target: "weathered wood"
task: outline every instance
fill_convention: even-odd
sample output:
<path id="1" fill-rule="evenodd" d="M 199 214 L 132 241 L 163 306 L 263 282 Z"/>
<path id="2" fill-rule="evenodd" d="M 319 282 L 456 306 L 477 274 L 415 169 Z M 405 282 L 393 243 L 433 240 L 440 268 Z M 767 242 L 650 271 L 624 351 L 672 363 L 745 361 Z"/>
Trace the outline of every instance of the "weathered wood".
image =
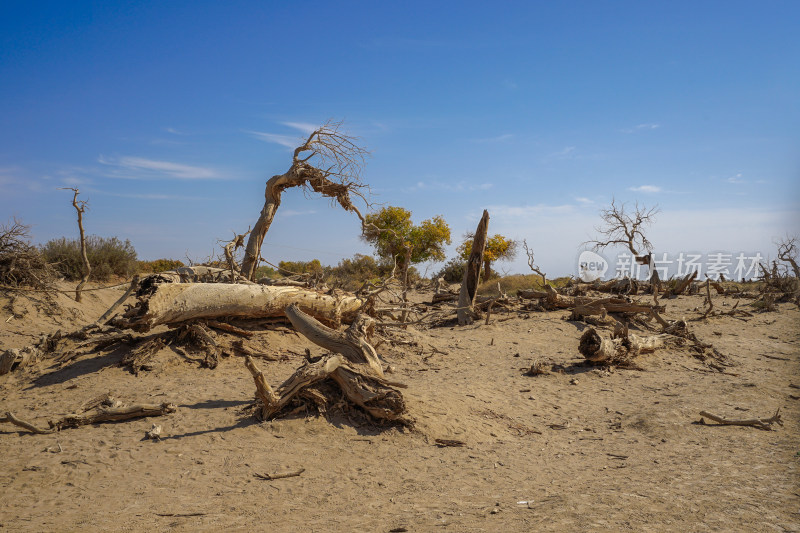
<path id="1" fill-rule="evenodd" d="M 66 416 L 59 420 L 49 422 L 50 427 L 59 430 L 104 422 L 111 422 L 122 421 L 136 418 L 167 415 L 175 412 L 178 408 L 173 404 L 165 402 L 161 404 L 144 404 L 122 407 L 103 409 L 91 414 L 71 414 Z"/>
<path id="2" fill-rule="evenodd" d="M 488 211 L 484 210 L 482 217 L 477 227 L 473 240 L 471 253 L 466 264 L 458 302 L 457 317 L 459 325 L 465 325 L 471 323 L 473 319 L 473 306 L 480 278 L 480 271 L 483 260 L 487 238 L 489 218 Z"/>
<path id="3" fill-rule="evenodd" d="M 304 364 L 274 392 L 250 356 L 246 357 L 245 364 L 253 377 L 262 406 L 260 414 L 264 420 L 278 415 L 291 400 L 302 393 L 311 392 L 308 388 L 329 377 L 334 380 L 347 398 L 377 419 L 397 421 L 406 424 L 412 423 L 405 415 L 406 409 L 402 394 L 395 387 L 403 386 L 389 381 L 383 377 L 383 370 L 375 350 L 365 339 L 373 320 L 361 314 L 345 332 L 339 332 L 326 327 L 298 309 L 295 304 L 286 308 L 286 315 L 298 331 L 313 342 L 329 350 L 339 352 L 317 362 Z M 314 391 L 312 396 L 318 400 L 324 401 L 318 392 Z"/>
<path id="4" fill-rule="evenodd" d="M 383 377 L 383 370 L 375 349 L 364 339 L 374 324 L 374 320 L 360 313 L 345 332 L 340 332 L 327 327 L 299 309 L 297 305 L 293 304 L 285 308 L 285 314 L 289 319 L 296 330 L 314 343 L 330 351 L 342 354 L 349 362 L 366 365 L 372 369 L 376 376 Z"/>
<path id="5" fill-rule="evenodd" d="M 700 415 L 720 424 L 725 425 L 750 426 L 765 430 L 771 430 L 773 422 L 783 426 L 783 422 L 780 415 L 780 409 L 778 409 L 772 417 L 768 418 L 740 419 L 729 419 L 716 415 L 704 410 L 699 413 Z"/>
<path id="6" fill-rule="evenodd" d="M 691 273 L 687 275 L 677 283 L 675 287 L 671 292 L 672 295 L 677 296 L 683 293 L 686 288 L 697 278 L 700 271 L 696 270 Z"/>
<path id="7" fill-rule="evenodd" d="M 361 299 L 348 295 L 339 297 L 295 287 L 277 287 L 252 284 L 165 283 L 150 285 L 146 291 L 141 290 L 137 306 L 128 311 L 123 318 L 114 322 L 119 326 L 145 332 L 158 324 L 174 324 L 197 319 L 212 319 L 225 317 L 250 318 L 264 318 L 282 316 L 286 307 L 293 303 L 306 313 L 320 320 L 333 324 L 352 321 L 363 303 Z"/>
<path id="8" fill-rule="evenodd" d="M 665 345 L 665 341 L 669 336 L 664 334 L 644 337 L 625 332 L 622 336 L 614 338 L 602 338 L 594 328 L 588 328 L 581 337 L 579 343 L 579 352 L 588 360 L 593 362 L 616 363 L 625 362 L 631 358 L 644 353 L 650 353 Z"/>
<path id="9" fill-rule="evenodd" d="M 114 312 L 136 289 L 139 283 L 139 276 L 138 274 L 133 277 L 129 286 L 125 293 L 120 298 L 98 319 L 93 323 L 96 325 L 104 325 Z"/>

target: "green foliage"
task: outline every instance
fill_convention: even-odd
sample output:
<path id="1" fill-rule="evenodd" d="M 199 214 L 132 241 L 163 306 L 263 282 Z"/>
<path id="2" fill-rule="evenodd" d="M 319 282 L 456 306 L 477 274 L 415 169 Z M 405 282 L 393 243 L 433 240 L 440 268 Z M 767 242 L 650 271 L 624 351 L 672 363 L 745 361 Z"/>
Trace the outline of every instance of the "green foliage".
<path id="1" fill-rule="evenodd" d="M 350 291 L 358 290 L 366 281 L 376 282 L 385 277 L 388 277 L 391 272 L 393 265 L 385 262 L 379 262 L 370 256 L 359 254 L 355 254 L 352 259 L 344 259 L 340 261 L 336 267 L 326 267 L 325 282 L 330 286 Z"/>
<path id="2" fill-rule="evenodd" d="M 140 273 L 158 273 L 177 269 L 185 266 L 183 261 L 164 258 L 151 261 L 137 261 L 137 271 Z"/>
<path id="3" fill-rule="evenodd" d="M 122 241 L 116 237 L 106 238 L 95 236 L 86 237 L 88 259 L 91 266 L 91 280 L 106 280 L 113 276 L 128 277 L 137 271 L 136 251 L 129 240 Z M 63 237 L 49 241 L 41 247 L 41 251 L 48 263 L 52 264 L 57 271 L 68 280 L 78 280 L 82 278 L 84 269 L 80 248 L 80 241 L 76 239 L 70 240 Z"/>
<path id="4" fill-rule="evenodd" d="M 303 274 L 321 275 L 323 272 L 323 267 L 318 259 L 314 259 L 311 261 L 280 261 L 278 264 L 280 274 L 284 276 L 289 276 Z"/>
<path id="5" fill-rule="evenodd" d="M 411 212 L 401 207 L 388 206 L 375 213 L 365 216 L 367 225 L 375 226 L 365 228 L 362 239 L 374 246 L 377 253 L 382 259 L 392 262 L 396 261 L 399 267 L 410 266 L 405 264 L 407 254 L 411 265 L 427 261 L 441 261 L 445 259 L 444 246 L 451 243 L 450 228 L 441 216 L 436 216 L 423 222 L 416 226 L 411 222 Z"/>
<path id="6" fill-rule="evenodd" d="M 498 260 L 511 260 L 516 256 L 517 246 L 518 243 L 499 234 L 495 234 L 488 239 L 483 257 L 484 262 L 492 263 Z M 458 248 L 458 252 L 463 260 L 467 260 L 472 252 L 474 234 L 465 236 L 465 239 Z"/>
<path id="7" fill-rule="evenodd" d="M 457 256 L 456 258 L 452 258 L 445 264 L 441 270 L 434 275 L 434 279 L 442 278 L 449 283 L 461 283 L 463 280 L 465 266 L 465 262 L 459 258 Z"/>
<path id="8" fill-rule="evenodd" d="M 275 279 L 281 277 L 277 270 L 276 270 L 270 266 L 264 265 L 257 268 L 255 272 L 255 279 L 268 278 Z"/>

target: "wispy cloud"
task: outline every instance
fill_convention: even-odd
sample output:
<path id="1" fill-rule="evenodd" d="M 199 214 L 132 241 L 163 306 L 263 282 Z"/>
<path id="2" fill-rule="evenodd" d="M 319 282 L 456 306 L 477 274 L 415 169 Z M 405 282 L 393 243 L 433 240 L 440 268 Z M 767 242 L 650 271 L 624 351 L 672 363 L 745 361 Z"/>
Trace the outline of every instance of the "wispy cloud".
<path id="1" fill-rule="evenodd" d="M 310 215 L 314 214 L 318 211 L 314 210 L 298 210 L 286 209 L 277 211 L 276 216 L 279 218 L 292 217 Z"/>
<path id="2" fill-rule="evenodd" d="M 487 208 L 491 217 L 506 219 L 525 219 L 539 216 L 545 214 L 567 214 L 575 212 L 576 208 L 574 205 L 566 204 L 559 205 L 538 204 L 534 205 L 511 206 L 509 205 L 492 205 Z"/>
<path id="3" fill-rule="evenodd" d="M 423 191 L 439 191 L 458 192 L 481 191 L 489 190 L 493 187 L 493 183 L 485 183 L 471 184 L 464 182 L 448 183 L 436 181 L 432 181 L 426 182 L 422 181 L 418 181 L 415 185 L 405 190 L 408 192 Z"/>
<path id="4" fill-rule="evenodd" d="M 737 173 L 736 175 L 731 177 L 727 178 L 726 182 L 733 184 L 740 184 L 745 183 L 742 173 Z"/>
<path id="5" fill-rule="evenodd" d="M 111 168 L 111 172 L 105 175 L 111 177 L 127 179 L 157 179 L 162 178 L 188 180 L 224 179 L 223 175 L 213 168 L 188 165 L 166 161 L 127 156 L 116 158 L 111 158 L 100 156 L 98 162 Z"/>
<path id="6" fill-rule="evenodd" d="M 567 146 L 556 152 L 550 154 L 550 157 L 559 158 L 565 158 L 572 157 L 576 149 L 576 146 Z"/>
<path id="7" fill-rule="evenodd" d="M 656 123 L 643 123 L 630 128 L 627 128 L 620 130 L 624 133 L 630 134 L 639 132 L 650 131 L 660 128 L 660 124 Z"/>
<path id="8" fill-rule="evenodd" d="M 591 205 L 595 203 L 594 201 L 588 198 L 584 197 L 576 197 L 574 200 L 583 205 Z"/>
<path id="9" fill-rule="evenodd" d="M 662 192 L 662 188 L 658 186 L 650 185 L 643 185 L 635 187 L 630 187 L 627 189 L 634 192 L 638 192 L 652 194 Z"/>
<path id="10" fill-rule="evenodd" d="M 282 124 L 289 127 L 297 130 L 307 135 L 309 135 L 320 127 L 320 125 L 310 123 L 298 122 L 293 122 L 282 122 Z"/>
<path id="11" fill-rule="evenodd" d="M 303 142 L 297 137 L 298 136 L 277 134 L 262 132 L 245 130 L 245 132 L 257 139 L 266 142 L 277 144 L 289 148 L 295 148 Z"/>
<path id="12" fill-rule="evenodd" d="M 472 142 L 479 143 L 501 143 L 510 140 L 515 136 L 512 134 L 502 134 L 497 136 L 485 138 L 473 139 Z"/>

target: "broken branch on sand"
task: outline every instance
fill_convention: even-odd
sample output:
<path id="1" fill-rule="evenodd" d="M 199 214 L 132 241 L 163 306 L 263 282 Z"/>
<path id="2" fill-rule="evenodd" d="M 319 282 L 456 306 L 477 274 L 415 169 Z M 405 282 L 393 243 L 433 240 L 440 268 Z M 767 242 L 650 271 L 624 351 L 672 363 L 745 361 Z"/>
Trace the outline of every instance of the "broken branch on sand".
<path id="1" fill-rule="evenodd" d="M 254 473 L 254 477 L 264 480 L 270 481 L 274 480 L 300 476 L 304 471 L 305 473 L 305 468 L 299 468 L 298 470 L 289 472 L 281 473 L 270 474 L 268 473 L 264 474 L 258 473 Z"/>
<path id="2" fill-rule="evenodd" d="M 177 410 L 176 405 L 169 403 L 159 404 L 142 404 L 125 407 L 103 409 L 91 414 L 70 414 L 56 421 L 48 421 L 50 429 L 43 429 L 17 417 L 12 412 L 7 412 L 5 416 L 0 418 L 0 423 L 7 422 L 37 434 L 46 434 L 65 429 L 105 422 L 115 422 L 144 417 L 157 416 L 173 413 Z"/>
<path id="3" fill-rule="evenodd" d="M 263 374 L 249 355 L 245 357 L 245 365 L 253 376 L 261 406 L 260 417 L 264 419 L 273 418 L 297 396 L 305 392 L 317 404 L 324 405 L 328 399 L 317 390 L 310 390 L 311 386 L 330 378 L 337 384 L 346 397 L 375 418 L 399 422 L 408 425 L 412 422 L 405 417 L 406 407 L 401 392 L 393 387 L 404 387 L 404 385 L 386 380 L 375 350 L 365 339 L 371 319 L 360 314 L 344 334 L 326 327 L 302 311 L 295 305 L 290 305 L 285 311 L 295 328 L 313 342 L 339 354 L 329 356 L 313 363 L 306 363 L 295 371 L 275 392 L 267 382 Z"/>
<path id="4" fill-rule="evenodd" d="M 764 430 L 772 430 L 772 424 L 774 423 L 783 426 L 783 422 L 780 415 L 780 408 L 778 408 L 776 412 L 772 417 L 768 418 L 740 419 L 730 419 L 718 416 L 707 411 L 701 411 L 700 415 L 709 419 L 721 425 L 726 425 L 749 426 Z M 705 425 L 705 421 L 701 418 L 700 423 Z"/>

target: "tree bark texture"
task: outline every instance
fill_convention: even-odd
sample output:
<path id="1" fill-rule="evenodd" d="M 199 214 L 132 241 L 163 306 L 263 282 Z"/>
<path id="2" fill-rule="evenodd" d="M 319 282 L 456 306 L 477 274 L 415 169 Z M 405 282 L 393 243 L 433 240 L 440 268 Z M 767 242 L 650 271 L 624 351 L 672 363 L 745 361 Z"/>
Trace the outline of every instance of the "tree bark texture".
<path id="1" fill-rule="evenodd" d="M 459 297 L 457 315 L 459 325 L 465 325 L 472 322 L 473 309 L 472 309 L 480 278 L 480 271 L 487 240 L 489 217 L 488 211 L 484 209 L 482 217 L 477 227 L 473 241 L 471 253 L 467 261 L 465 269 Z"/>

